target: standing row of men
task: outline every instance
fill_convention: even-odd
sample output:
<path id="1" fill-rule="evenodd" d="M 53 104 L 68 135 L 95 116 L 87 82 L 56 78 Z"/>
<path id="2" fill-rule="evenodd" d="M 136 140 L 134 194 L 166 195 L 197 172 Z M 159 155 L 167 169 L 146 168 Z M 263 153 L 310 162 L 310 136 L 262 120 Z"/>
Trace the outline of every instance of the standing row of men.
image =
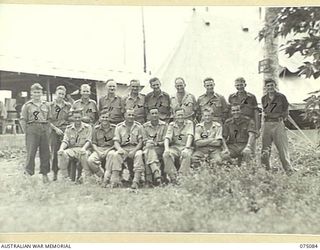
<path id="1" fill-rule="evenodd" d="M 132 188 L 137 188 L 141 179 L 160 184 L 161 172 L 166 174 L 172 182 L 176 182 L 177 172 L 187 173 L 190 167 L 198 165 L 206 159 L 218 166 L 226 155 L 237 158 L 240 166 L 243 157 L 248 159 L 255 154 L 255 141 L 259 134 L 260 125 L 257 101 L 255 96 L 245 91 L 246 83 L 242 77 L 235 79 L 236 93 L 229 96 L 229 106 L 224 97 L 214 91 L 215 84 L 213 78 L 206 78 L 203 82 L 207 92 L 196 99 L 192 94 L 185 91 L 186 84 L 183 78 L 179 77 L 175 79 L 176 95 L 171 97 L 161 90 L 161 84 L 158 78 L 152 78 L 149 83 L 153 91 L 146 95 L 140 93 L 140 84 L 138 80 L 130 81 L 130 94 L 123 98 L 116 94 L 117 85 L 114 80 L 108 80 L 106 84 L 107 94 L 99 99 L 98 106 L 94 100 L 90 99 L 90 85 L 84 84 L 80 88 L 81 98 L 72 104 L 65 101 L 66 90 L 64 86 L 57 87 L 55 100 L 51 103 L 41 101 L 42 87 L 39 83 L 31 86 L 32 99 L 23 106 L 21 116 L 26 135 L 27 154 L 26 173 L 34 174 L 34 159 L 38 146 L 40 153 L 40 169 L 44 182 L 48 181 L 47 174 L 50 170 L 50 158 L 49 143 L 51 147 L 52 169 L 56 181 L 59 168 L 62 177 L 68 177 L 68 165 L 71 159 L 77 159 L 83 167 L 85 177 L 94 173 L 103 178 L 105 183 L 110 183 L 114 186 L 118 185 L 125 170 L 131 171 L 133 181 Z M 288 103 L 285 96 L 275 90 L 275 80 L 268 79 L 264 82 L 268 92 L 262 99 L 263 113 L 262 145 L 262 164 L 270 169 L 269 161 L 272 141 L 276 145 L 283 168 L 289 174 L 292 170 L 289 157 L 287 137 L 283 121 L 288 117 Z"/>

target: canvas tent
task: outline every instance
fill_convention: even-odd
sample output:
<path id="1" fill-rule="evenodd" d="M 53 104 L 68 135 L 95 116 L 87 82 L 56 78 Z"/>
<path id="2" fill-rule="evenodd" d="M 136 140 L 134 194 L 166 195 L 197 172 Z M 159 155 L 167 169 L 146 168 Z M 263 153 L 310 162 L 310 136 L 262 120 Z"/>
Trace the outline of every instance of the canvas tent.
<path id="1" fill-rule="evenodd" d="M 197 97 L 205 92 L 202 80 L 207 77 L 213 77 L 216 83 L 216 92 L 222 94 L 227 98 L 230 94 L 235 92 L 234 83 L 234 79 L 242 75 L 247 80 L 247 90 L 255 94 L 259 103 L 263 93 L 263 75 L 258 73 L 258 62 L 263 59 L 263 42 L 259 42 L 256 38 L 259 30 L 261 28 L 263 19 L 259 19 L 259 7 L 255 8 L 256 13 L 249 13 L 236 11 L 227 16 L 219 13 L 219 7 L 213 7 L 209 9 L 199 8 L 194 10 L 189 23 L 183 35 L 175 48 L 167 60 L 163 64 L 156 73 L 162 81 L 163 89 L 170 93 L 175 93 L 174 80 L 177 76 L 181 76 L 186 80 L 187 86 L 187 90 L 192 93 Z M 320 89 L 320 80 L 304 79 L 296 76 L 290 77 L 283 75 L 279 83 L 280 92 L 285 93 L 290 103 L 302 103 L 309 92 Z M 279 61 L 281 65 L 289 68 L 294 72 L 301 63 L 301 57 L 287 58 L 283 53 L 279 53 Z"/>

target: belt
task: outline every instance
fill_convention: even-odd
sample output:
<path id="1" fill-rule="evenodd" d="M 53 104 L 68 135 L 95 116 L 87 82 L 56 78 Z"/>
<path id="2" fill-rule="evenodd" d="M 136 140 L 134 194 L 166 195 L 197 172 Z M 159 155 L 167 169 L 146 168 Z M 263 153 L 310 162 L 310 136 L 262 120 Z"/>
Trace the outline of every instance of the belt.
<path id="1" fill-rule="evenodd" d="M 283 118 L 281 117 L 275 118 L 271 118 L 265 117 L 264 120 L 266 122 L 279 122 L 283 121 Z"/>
<path id="2" fill-rule="evenodd" d="M 28 124 L 48 124 L 48 122 L 44 121 L 42 121 L 44 122 L 40 121 L 35 122 L 37 121 L 32 121 L 27 123 Z"/>

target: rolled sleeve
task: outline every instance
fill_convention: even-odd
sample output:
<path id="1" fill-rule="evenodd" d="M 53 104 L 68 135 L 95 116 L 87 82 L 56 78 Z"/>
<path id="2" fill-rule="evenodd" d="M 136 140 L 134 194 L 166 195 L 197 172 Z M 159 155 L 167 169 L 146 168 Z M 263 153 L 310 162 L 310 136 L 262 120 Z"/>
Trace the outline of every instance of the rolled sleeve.
<path id="1" fill-rule="evenodd" d="M 92 140 L 92 128 L 91 125 L 88 129 L 88 130 L 85 141 L 88 142 L 90 142 L 91 144 Z"/>
<path id="2" fill-rule="evenodd" d="M 248 125 L 248 132 L 251 132 L 256 134 L 257 132 L 255 128 L 255 124 L 253 120 L 250 120 L 249 124 Z"/>
<path id="3" fill-rule="evenodd" d="M 223 133 L 222 135 L 223 131 L 222 126 L 221 126 L 217 127 L 217 128 L 215 136 L 215 139 L 218 140 L 222 140 L 223 138 Z"/>
<path id="4" fill-rule="evenodd" d="M 66 143 L 69 147 L 70 142 L 69 144 L 70 140 L 69 132 L 67 129 L 64 134 L 64 136 L 62 142 Z"/>
<path id="5" fill-rule="evenodd" d="M 113 140 L 116 141 L 120 142 L 121 140 L 120 131 L 120 127 L 117 126 L 115 129 L 114 137 Z"/>
<path id="6" fill-rule="evenodd" d="M 197 126 L 195 129 L 195 133 L 194 140 L 197 141 L 201 140 L 202 138 L 201 139 L 202 128 Z"/>
<path id="7" fill-rule="evenodd" d="M 191 123 L 188 123 L 186 130 L 186 134 L 188 135 L 192 135 L 190 136 L 194 137 L 194 126 L 193 122 L 189 122 Z"/>
<path id="8" fill-rule="evenodd" d="M 167 139 L 171 142 L 173 138 L 174 131 L 173 130 L 173 125 L 171 124 L 170 123 L 166 132 L 165 139 Z"/>

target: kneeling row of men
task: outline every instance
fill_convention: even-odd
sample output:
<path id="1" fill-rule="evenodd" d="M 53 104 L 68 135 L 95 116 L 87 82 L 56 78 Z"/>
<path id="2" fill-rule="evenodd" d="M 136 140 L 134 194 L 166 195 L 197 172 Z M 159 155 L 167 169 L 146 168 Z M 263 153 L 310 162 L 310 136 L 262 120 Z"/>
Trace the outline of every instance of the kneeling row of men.
<path id="1" fill-rule="evenodd" d="M 149 110 L 149 121 L 143 124 L 135 121 L 135 113 L 133 109 L 126 110 L 124 121 L 116 125 L 109 123 L 109 111 L 101 111 L 99 120 L 100 124 L 93 127 L 82 121 L 81 109 L 73 111 L 73 123 L 66 128 L 58 154 L 58 162 L 60 178 L 68 178 L 68 167 L 71 159 L 77 159 L 84 170 L 84 182 L 93 175 L 103 178 L 104 186 L 109 184 L 113 187 L 121 185 L 122 175 L 125 170 L 131 172 L 133 177 L 131 187 L 135 189 L 145 180 L 149 184 L 160 185 L 163 176 L 168 176 L 167 180 L 175 184 L 177 180 L 178 173 L 184 175 L 188 173 L 191 167 L 196 168 L 205 160 L 214 165 L 219 165 L 226 156 L 238 159 L 239 166 L 244 155 L 246 160 L 250 160 L 254 152 L 255 130 L 254 122 L 241 114 L 239 106 L 232 106 L 232 118 L 228 119 L 223 128 L 220 123 L 213 121 L 212 110 L 204 110 L 203 121 L 194 127 L 194 122 L 185 118 L 185 109 L 176 109 L 173 122 L 167 124 L 159 119 L 159 112 L 157 108 Z"/>

